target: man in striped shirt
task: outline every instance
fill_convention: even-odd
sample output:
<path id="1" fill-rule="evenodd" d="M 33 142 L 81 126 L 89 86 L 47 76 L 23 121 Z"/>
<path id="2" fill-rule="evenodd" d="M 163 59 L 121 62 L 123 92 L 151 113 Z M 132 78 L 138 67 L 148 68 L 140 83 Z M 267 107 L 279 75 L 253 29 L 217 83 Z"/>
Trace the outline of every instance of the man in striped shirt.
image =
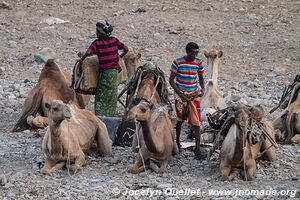
<path id="1" fill-rule="evenodd" d="M 199 47 L 195 42 L 191 42 L 186 45 L 186 51 L 187 55 L 178 58 L 174 60 L 171 66 L 169 82 L 176 94 L 175 104 L 176 110 L 177 119 L 176 130 L 176 140 L 179 149 L 180 147 L 180 137 L 181 127 L 184 120 L 188 119 L 188 123 L 192 125 L 195 132 L 195 141 L 196 145 L 195 150 L 195 159 L 202 159 L 206 156 L 204 154 L 200 149 L 200 127 L 201 123 L 200 118 L 200 102 L 199 97 L 203 95 L 204 89 L 204 81 L 203 77 L 204 69 L 203 64 L 201 59 L 197 57 L 199 51 Z M 197 81 L 198 77 L 201 88 L 199 88 Z"/>
<path id="2" fill-rule="evenodd" d="M 86 52 L 82 57 L 79 62 L 80 67 L 84 59 L 89 56 L 97 55 L 99 62 L 99 75 L 97 84 L 97 88 L 95 98 L 95 115 L 114 116 L 117 104 L 117 97 L 118 93 L 117 89 L 118 85 L 118 74 L 122 69 L 118 62 L 119 60 L 119 56 L 122 57 L 128 52 L 128 48 L 121 42 L 115 37 L 110 36 L 114 28 L 106 21 L 100 20 L 96 25 L 96 31 L 97 39 L 91 44 Z M 117 50 L 124 50 L 120 56 Z"/>

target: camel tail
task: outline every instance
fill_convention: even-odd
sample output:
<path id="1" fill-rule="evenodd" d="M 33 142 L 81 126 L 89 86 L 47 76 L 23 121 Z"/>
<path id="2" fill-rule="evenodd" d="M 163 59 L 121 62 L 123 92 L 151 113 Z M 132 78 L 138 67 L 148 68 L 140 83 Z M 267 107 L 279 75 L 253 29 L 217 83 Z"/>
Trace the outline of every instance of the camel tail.
<path id="1" fill-rule="evenodd" d="M 109 137 L 108 131 L 106 126 L 103 122 L 99 120 L 98 123 L 99 125 L 96 136 L 96 140 L 99 153 L 104 156 L 108 156 L 112 155 L 112 142 L 110 138 Z"/>
<path id="2" fill-rule="evenodd" d="M 21 116 L 15 125 L 12 131 L 12 132 L 16 132 L 25 130 L 30 128 L 30 126 L 27 122 L 27 117 L 31 115 L 33 115 L 35 116 L 38 111 L 39 111 L 43 96 L 43 92 L 41 90 L 37 90 L 37 91 L 34 95 L 30 96 L 30 95 L 26 98 Z"/>

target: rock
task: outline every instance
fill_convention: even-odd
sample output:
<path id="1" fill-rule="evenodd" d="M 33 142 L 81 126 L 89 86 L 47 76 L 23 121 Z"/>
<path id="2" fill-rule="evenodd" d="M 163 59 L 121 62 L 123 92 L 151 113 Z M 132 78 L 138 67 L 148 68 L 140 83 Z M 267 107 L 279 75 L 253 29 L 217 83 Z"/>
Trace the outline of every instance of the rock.
<path id="1" fill-rule="evenodd" d="M 264 176 L 262 174 L 258 174 L 255 176 L 259 179 L 263 178 Z"/>
<path id="2" fill-rule="evenodd" d="M 7 46 L 11 48 L 16 48 L 17 46 L 17 42 L 13 41 L 14 40 L 10 40 L 8 41 L 7 42 Z"/>
<path id="3" fill-rule="evenodd" d="M 10 9 L 11 11 L 12 7 L 10 6 L 11 5 L 4 1 L 2 2 L 0 2 L 0 8 L 5 9 Z"/>
<path id="4" fill-rule="evenodd" d="M 158 183 L 157 188 L 163 189 L 168 188 L 172 188 L 173 186 L 173 184 L 170 184 L 167 183 L 163 184 L 159 184 Z"/>
<path id="5" fill-rule="evenodd" d="M 5 113 L 8 113 L 9 114 L 14 112 L 14 110 L 10 108 L 6 108 L 4 109 Z"/>
<path id="6" fill-rule="evenodd" d="M 5 71 L 5 68 L 4 67 L 0 67 L 0 75 L 3 75 Z"/>
<path id="7" fill-rule="evenodd" d="M 16 96 L 13 94 L 11 94 L 8 96 L 8 100 L 11 100 L 9 101 L 14 100 L 16 99 Z"/>
<path id="8" fill-rule="evenodd" d="M 23 133 L 26 134 L 30 134 L 30 130 L 24 130 Z"/>
<path id="9" fill-rule="evenodd" d="M 19 90 L 19 85 L 17 84 L 13 84 L 8 86 L 10 87 L 8 88 L 12 88 L 14 92 L 15 91 L 19 91 L 20 89 Z"/>
<path id="10" fill-rule="evenodd" d="M 183 167 L 180 167 L 181 172 L 184 173 L 188 171 L 188 168 L 185 166 L 181 166 Z"/>
<path id="11" fill-rule="evenodd" d="M 206 8 L 206 11 L 213 11 L 213 7 L 212 6 L 208 6 L 210 7 Z"/>
<path id="12" fill-rule="evenodd" d="M 7 180 L 5 176 L 6 175 L 0 175 L 0 186 L 5 186 L 7 182 Z"/>
<path id="13" fill-rule="evenodd" d="M 212 143 L 214 138 L 212 133 L 206 132 L 208 133 L 205 133 L 201 134 L 201 141 L 205 143 Z"/>
<path id="14" fill-rule="evenodd" d="M 41 23 L 47 23 L 48 25 L 61 24 L 67 23 L 71 22 L 67 20 L 67 21 L 57 18 L 53 17 L 50 17 L 40 22 Z"/>
<path id="15" fill-rule="evenodd" d="M 108 157 L 110 158 L 105 158 L 105 162 L 106 161 L 111 164 L 116 164 L 120 162 L 120 159 L 116 157 Z"/>
<path id="16" fill-rule="evenodd" d="M 114 16 L 120 16 L 125 14 L 125 11 L 123 10 L 119 10 L 121 11 L 114 12 L 113 15 Z"/>
<path id="17" fill-rule="evenodd" d="M 45 48 L 40 51 L 34 54 L 35 61 L 39 63 L 40 64 L 45 62 L 49 59 L 54 59 L 56 57 L 55 54 L 54 50 L 53 50 L 50 48 Z"/>
<path id="18" fill-rule="evenodd" d="M 143 8 L 137 8 L 133 10 L 132 9 L 132 13 L 143 13 L 147 11 Z"/>
<path id="19" fill-rule="evenodd" d="M 281 75 L 275 72 L 272 72 L 266 75 L 268 76 L 266 77 L 270 78 L 274 78 L 278 76 L 279 76 Z"/>
<path id="20" fill-rule="evenodd" d="M 22 82 L 27 83 L 31 82 L 30 81 L 29 79 L 26 79 Z"/>

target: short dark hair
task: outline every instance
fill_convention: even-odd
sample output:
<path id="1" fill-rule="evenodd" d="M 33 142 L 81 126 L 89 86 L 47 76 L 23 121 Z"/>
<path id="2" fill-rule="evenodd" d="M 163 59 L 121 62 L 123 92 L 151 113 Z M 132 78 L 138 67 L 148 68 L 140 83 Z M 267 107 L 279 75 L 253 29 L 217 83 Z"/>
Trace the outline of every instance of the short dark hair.
<path id="1" fill-rule="evenodd" d="M 193 49 L 199 49 L 199 48 L 198 44 L 197 44 L 193 42 L 189 42 L 186 46 L 186 52 L 189 52 Z"/>

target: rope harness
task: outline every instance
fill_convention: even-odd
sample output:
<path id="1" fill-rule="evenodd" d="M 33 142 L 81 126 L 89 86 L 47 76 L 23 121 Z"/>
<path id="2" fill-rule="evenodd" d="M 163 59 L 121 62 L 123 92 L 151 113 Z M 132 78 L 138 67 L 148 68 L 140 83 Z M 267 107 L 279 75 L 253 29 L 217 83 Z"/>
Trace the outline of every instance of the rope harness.
<path id="1" fill-rule="evenodd" d="M 293 82 L 289 85 L 284 87 L 284 89 L 280 100 L 277 106 L 276 106 L 268 112 L 271 113 L 272 113 L 279 108 L 284 109 L 290 105 L 296 98 L 300 87 L 300 75 L 296 75 Z"/>
<path id="2" fill-rule="evenodd" d="M 135 99 L 140 88 L 140 85 L 143 79 L 144 81 L 146 76 L 148 73 L 153 74 L 155 83 L 153 95 L 147 100 L 151 102 L 155 95 L 156 90 L 158 94 L 162 103 L 169 105 L 170 108 L 172 108 L 171 103 L 169 99 L 169 95 L 167 85 L 167 83 L 165 79 L 165 75 L 163 71 L 158 67 L 153 67 L 146 63 L 138 68 L 135 74 L 130 81 L 127 86 L 127 92 L 126 105 L 127 109 L 130 106 L 128 100 L 132 95 L 132 99 Z"/>
<path id="3" fill-rule="evenodd" d="M 216 134 L 214 134 L 214 145 L 207 158 L 209 159 L 213 152 L 221 147 L 222 143 L 226 136 L 231 126 L 231 125 L 235 123 L 235 117 L 236 119 L 235 111 L 239 108 L 233 107 L 235 106 L 231 106 L 224 109 L 217 111 L 212 115 L 208 113 L 208 121 L 210 125 L 216 132 Z M 252 145 L 256 144 L 262 138 L 269 140 L 271 144 L 272 145 L 258 155 L 255 159 L 259 157 L 269 149 L 273 146 L 277 149 L 277 144 L 275 140 L 269 134 L 265 124 L 262 121 L 255 119 L 250 115 L 249 116 L 249 126 L 246 128 L 248 129 L 247 134 L 243 134 L 243 140 L 244 141 L 248 140 L 249 144 Z M 252 107 L 248 106 L 244 106 L 246 110 L 250 111 Z M 245 153 L 244 151 L 246 147 L 245 143 L 243 141 L 243 155 Z"/>

